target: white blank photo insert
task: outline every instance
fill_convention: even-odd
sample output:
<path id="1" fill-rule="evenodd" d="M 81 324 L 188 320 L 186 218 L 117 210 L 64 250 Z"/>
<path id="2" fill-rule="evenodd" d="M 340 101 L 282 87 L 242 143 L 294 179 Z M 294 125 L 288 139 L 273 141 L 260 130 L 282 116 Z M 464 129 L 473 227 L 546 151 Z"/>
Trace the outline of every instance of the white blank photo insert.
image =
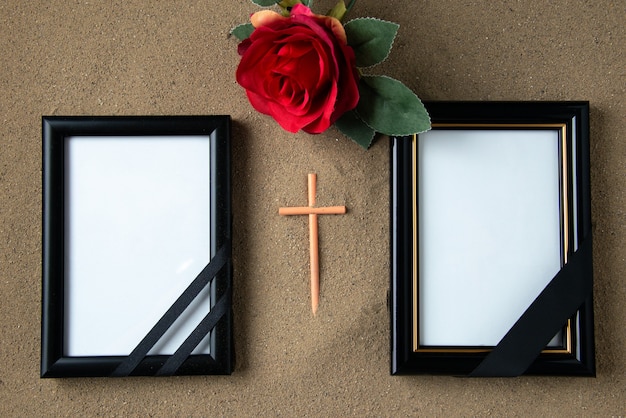
<path id="1" fill-rule="evenodd" d="M 419 248 L 419 345 L 432 346 L 495 346 L 560 269 L 561 257 L 559 136 L 557 130 L 455 130 L 435 129 L 418 136 L 417 185 L 418 236 Z"/>
<path id="2" fill-rule="evenodd" d="M 210 256 L 210 221 L 209 136 L 115 136 L 89 137 L 75 136 L 66 139 L 66 199 L 65 356 L 128 355 L 206 265 Z M 172 354 L 209 310 L 208 289 L 205 289 L 149 354 Z M 202 342 L 195 352 L 208 352 L 208 344 Z"/>

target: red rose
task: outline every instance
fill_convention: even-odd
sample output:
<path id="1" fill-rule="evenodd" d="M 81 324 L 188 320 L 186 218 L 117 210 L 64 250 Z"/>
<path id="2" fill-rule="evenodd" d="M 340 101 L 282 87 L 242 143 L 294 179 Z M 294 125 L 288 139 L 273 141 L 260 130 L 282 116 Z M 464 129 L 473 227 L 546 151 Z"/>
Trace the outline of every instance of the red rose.
<path id="1" fill-rule="evenodd" d="M 236 73 L 237 82 L 245 89 L 250 102 L 257 111 L 271 116 L 286 130 L 294 133 L 301 129 L 309 133 L 320 133 L 324 131 L 346 112 L 355 108 L 359 99 L 358 86 L 358 73 L 356 68 L 354 51 L 347 45 L 346 34 L 340 22 L 332 17 L 315 15 L 303 4 L 295 4 L 288 18 L 266 9 L 251 16 L 251 22 L 255 29 L 249 38 L 239 43 L 238 52 L 242 57 Z"/>

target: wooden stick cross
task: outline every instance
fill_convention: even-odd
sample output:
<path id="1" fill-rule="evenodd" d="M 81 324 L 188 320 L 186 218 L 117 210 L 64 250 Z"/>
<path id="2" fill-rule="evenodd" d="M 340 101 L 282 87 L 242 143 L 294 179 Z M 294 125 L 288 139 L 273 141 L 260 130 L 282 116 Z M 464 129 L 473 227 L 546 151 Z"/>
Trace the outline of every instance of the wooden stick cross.
<path id="1" fill-rule="evenodd" d="M 309 215 L 309 221 L 310 257 L 311 285 L 311 301 L 313 316 L 317 311 L 319 303 L 319 255 L 318 232 L 318 215 L 331 214 L 346 214 L 346 206 L 319 207 L 315 208 L 316 194 L 316 174 L 310 173 L 308 176 L 308 207 L 283 207 L 279 208 L 279 215 Z"/>

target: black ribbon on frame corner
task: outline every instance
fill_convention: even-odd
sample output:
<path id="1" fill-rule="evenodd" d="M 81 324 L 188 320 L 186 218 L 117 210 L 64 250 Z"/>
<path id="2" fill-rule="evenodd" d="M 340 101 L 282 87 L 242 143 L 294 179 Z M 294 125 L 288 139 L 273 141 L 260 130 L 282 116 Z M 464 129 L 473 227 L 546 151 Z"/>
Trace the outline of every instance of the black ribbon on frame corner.
<path id="1" fill-rule="evenodd" d="M 578 249 L 512 327 L 497 345 L 469 375 L 469 377 L 511 377 L 518 376 L 524 373 L 563 326 L 583 304 L 592 291 L 591 238 L 583 241 Z"/>
<path id="2" fill-rule="evenodd" d="M 159 340 L 195 298 L 217 274 L 228 261 L 231 255 L 231 244 L 228 239 L 222 246 L 211 260 L 159 320 L 135 348 L 109 376 L 116 377 L 122 377 L 130 375 L 146 356 L 149 351 Z M 229 309 L 228 303 L 231 291 L 230 286 L 223 294 L 203 319 L 184 342 L 155 374 L 159 376 L 173 375 L 187 358 L 193 350 Z"/>

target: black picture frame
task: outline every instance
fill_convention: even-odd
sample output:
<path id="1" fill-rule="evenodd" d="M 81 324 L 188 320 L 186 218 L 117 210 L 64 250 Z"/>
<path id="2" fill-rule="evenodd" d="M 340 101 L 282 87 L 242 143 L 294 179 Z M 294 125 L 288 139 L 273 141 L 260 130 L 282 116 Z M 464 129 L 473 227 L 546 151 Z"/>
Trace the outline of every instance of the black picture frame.
<path id="1" fill-rule="evenodd" d="M 391 375 L 442 374 L 479 377 L 484 376 L 552 375 L 595 376 L 595 358 L 593 316 L 589 150 L 589 102 L 424 102 L 431 117 L 433 130 L 419 136 L 391 138 L 391 275 L 390 279 Z M 483 142 L 483 131 L 486 137 L 502 134 L 503 143 L 510 140 L 508 133 L 521 134 L 533 141 L 545 134 L 550 144 L 546 149 L 557 158 L 553 166 L 547 165 L 548 174 L 557 181 L 549 190 L 558 190 L 553 200 L 547 200 L 559 213 L 549 210 L 549 219 L 556 218 L 558 223 L 556 256 L 558 264 L 554 275 L 545 276 L 545 283 L 505 330 L 495 343 L 476 343 L 471 336 L 459 338 L 469 344 L 454 343 L 457 331 L 447 335 L 458 324 L 449 325 L 458 320 L 461 326 L 468 325 L 468 311 L 458 305 L 482 308 L 483 302 L 472 298 L 484 291 L 456 296 L 462 303 L 449 302 L 445 308 L 446 315 L 436 315 L 437 319 L 426 319 L 425 297 L 438 300 L 429 288 L 439 288 L 428 283 L 441 277 L 427 272 L 430 265 L 450 266 L 450 258 L 442 257 L 442 262 L 430 260 L 445 252 L 430 238 L 433 224 L 451 224 L 452 232 L 442 240 L 448 247 L 467 233 L 463 224 L 457 234 L 457 212 L 447 209 L 460 201 L 455 197 L 452 204 L 429 207 L 426 190 L 440 189 L 444 199 L 458 193 L 446 193 L 445 182 L 459 181 L 458 177 L 446 180 L 445 172 L 460 160 L 475 159 L 472 167 L 489 166 L 490 161 L 481 161 L 483 150 L 457 149 L 473 142 L 462 143 L 457 140 L 467 134 Z M 478 187 L 479 192 L 470 192 L 465 203 L 482 199 L 482 184 L 469 184 Z M 466 280 L 466 268 L 448 276 L 451 282 Z M 443 150 L 443 153 L 420 157 L 427 149 Z M 506 274 L 495 277 L 505 281 L 514 268 L 505 266 Z M 481 330 L 491 328 L 489 323 L 469 324 Z M 433 160 L 442 162 L 439 171 L 426 168 L 434 165 Z M 486 259 L 498 258 L 498 253 L 489 253 Z M 524 185 L 526 175 L 515 174 Z M 433 244 L 428 257 L 425 243 Z M 492 195 L 497 203 L 501 188 Z M 540 154 L 533 155 L 532 148 L 527 157 L 533 159 Z M 479 277 L 483 267 L 482 263 L 477 269 Z M 425 212 L 431 214 L 427 225 Z M 507 245 L 501 246 L 503 252 L 508 251 Z M 527 260 L 520 264 L 534 265 Z M 517 251 L 513 257 L 523 257 Z M 432 142 L 443 137 L 442 142 Z M 428 334 L 426 329 L 436 330 Z"/>
<path id="2" fill-rule="evenodd" d="M 43 191 L 41 377 L 154 376 L 212 374 L 231 374 L 234 365 L 232 335 L 231 195 L 230 116 L 42 116 L 43 153 Z M 175 225 L 169 238 L 180 237 L 176 231 L 202 230 L 197 235 L 203 252 L 201 256 L 190 255 L 172 280 L 181 293 L 170 294 L 166 291 L 146 292 L 153 284 L 151 275 L 164 256 L 158 251 L 150 253 L 154 242 L 156 248 L 164 242 L 159 234 L 171 226 Z M 145 314 L 142 310 L 121 319 L 119 337 L 105 338 L 119 345 L 121 340 L 130 348 L 99 348 L 106 344 L 88 342 L 98 336 L 97 324 L 72 325 L 75 316 L 95 318 L 104 323 L 123 306 L 132 313 L 134 303 L 150 306 L 157 301 L 156 295 L 165 297 L 158 304 L 156 317 L 130 331 L 133 320 Z M 148 248 L 144 258 L 132 254 L 121 268 L 116 265 L 118 261 L 92 250 L 109 247 L 114 254 L 119 245 L 131 252 L 140 247 Z M 120 239 L 113 232 L 118 225 L 133 225 L 144 216 L 153 222 Z M 161 337 L 182 324 L 188 328 L 172 348 L 164 349 Z M 116 272 L 128 277 L 101 296 L 96 289 L 80 290 L 117 277 Z M 145 201 L 144 192 L 151 206 L 131 206 L 129 196 L 138 195 L 137 202 Z M 201 220 L 202 229 L 184 224 L 186 219 Z M 95 306 L 111 306 L 111 309 L 85 308 L 85 300 Z M 171 240 L 167 251 L 174 245 L 184 246 L 184 240 Z M 141 172 L 147 161 L 157 161 L 149 167 L 149 173 Z M 171 200 L 173 208 L 182 208 L 181 213 L 169 213 Z M 185 323 L 193 314 L 198 319 L 191 325 Z M 163 183 L 151 188 L 156 175 Z M 198 196 L 197 190 L 208 191 L 208 196 Z M 112 215 L 114 210 L 121 210 L 123 216 Z M 167 196 L 168 189 L 176 191 L 175 196 Z M 130 224 L 124 224 L 119 218 L 131 219 Z M 97 274 L 102 269 L 109 275 L 102 277 Z M 161 164 L 175 158 L 176 164 Z M 133 185 L 126 191 L 126 182 Z"/>

